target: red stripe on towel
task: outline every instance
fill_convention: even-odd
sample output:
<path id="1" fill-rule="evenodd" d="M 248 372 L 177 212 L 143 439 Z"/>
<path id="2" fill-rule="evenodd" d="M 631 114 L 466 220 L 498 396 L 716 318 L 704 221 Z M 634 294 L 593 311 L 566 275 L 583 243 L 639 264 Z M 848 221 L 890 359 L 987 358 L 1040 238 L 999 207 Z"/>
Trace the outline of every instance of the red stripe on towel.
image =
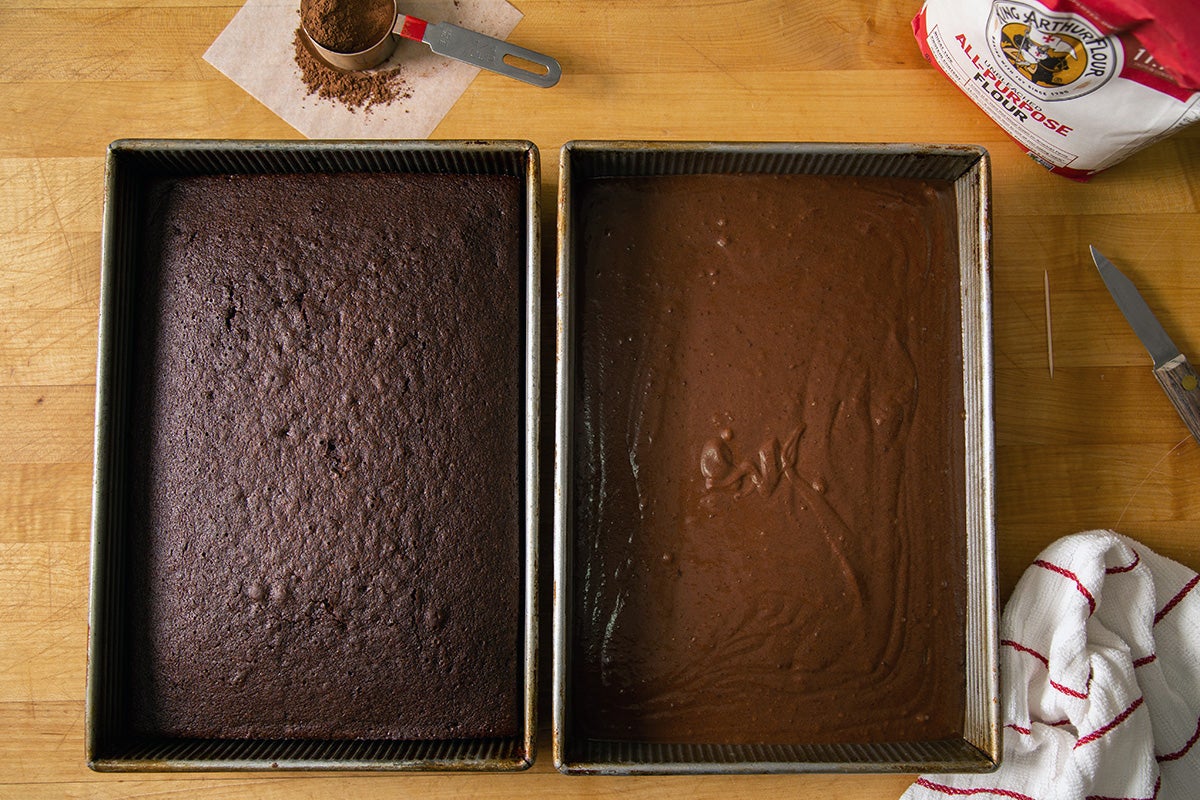
<path id="1" fill-rule="evenodd" d="M 1033 562 L 1034 565 L 1038 566 L 1061 575 L 1073 581 L 1079 591 L 1087 600 L 1089 605 L 1090 613 L 1095 613 L 1096 602 L 1092 594 L 1082 583 L 1074 573 L 1060 566 L 1044 560 L 1038 559 Z"/>
<path id="2" fill-rule="evenodd" d="M 967 796 L 987 794 L 1010 798 L 1014 800 L 1035 800 L 1028 795 L 1011 790 L 996 787 L 992 788 L 975 788 L 963 789 L 935 783 L 925 778 L 920 778 L 914 783 L 924 788 L 954 796 Z"/>
<path id="3" fill-rule="evenodd" d="M 1200 581 L 1200 574 L 1197 574 L 1158 612 L 1154 618 L 1154 625 L 1157 625 Z"/>
<path id="4" fill-rule="evenodd" d="M 1080 699 L 1088 699 L 1090 692 L 1090 686 L 1088 692 L 1080 692 L 1058 683 L 1051 679 L 1049 682 L 1052 688 L 1066 695 Z"/>
<path id="5" fill-rule="evenodd" d="M 1035 650 L 1012 640 L 1000 640 L 1000 644 L 1028 654 L 1036 658 L 1049 668 L 1049 662 L 1047 657 Z M 1088 699 L 1090 691 L 1090 677 L 1089 680 L 1089 689 L 1085 692 L 1080 692 L 1058 683 L 1051 679 L 1049 682 L 1053 688 L 1067 695 L 1081 699 Z"/>
<path id="6" fill-rule="evenodd" d="M 1142 658 L 1137 659 L 1133 661 L 1133 667 L 1137 668 L 1153 662 L 1157 659 L 1155 652 Z"/>
<path id="7" fill-rule="evenodd" d="M 1126 566 L 1120 567 L 1111 567 L 1106 569 L 1106 574 L 1116 574 L 1129 572 L 1136 568 L 1140 562 L 1140 555 L 1133 549 L 1134 559 L 1132 563 Z"/>
<path id="8" fill-rule="evenodd" d="M 1021 726 L 1014 723 L 1010 723 L 1004 726 L 1010 728 L 1019 733 L 1025 735 L 1032 735 L 1032 729 Z M 1038 723 L 1051 727 L 1062 727 L 1071 725 L 1070 720 L 1061 720 L 1061 721 L 1045 723 Z"/>
<path id="9" fill-rule="evenodd" d="M 1186 744 L 1179 750 L 1172 753 L 1160 756 L 1156 756 L 1156 761 L 1160 763 L 1177 760 L 1187 754 L 1200 738 L 1200 720 L 1198 720 L 1196 730 Z"/>
<path id="10" fill-rule="evenodd" d="M 1000 640 L 1001 645 L 1010 647 L 1020 652 L 1024 652 L 1033 656 L 1039 660 L 1048 668 L 1049 664 L 1048 658 L 1039 652 L 1033 649 L 1012 640 Z"/>
<path id="11" fill-rule="evenodd" d="M 1075 744 L 1073 750 L 1097 740 L 1119 725 L 1141 706 L 1144 701 L 1143 697 L 1138 697 L 1133 703 L 1110 722 L 1104 726 L 1097 730 L 1080 738 Z"/>

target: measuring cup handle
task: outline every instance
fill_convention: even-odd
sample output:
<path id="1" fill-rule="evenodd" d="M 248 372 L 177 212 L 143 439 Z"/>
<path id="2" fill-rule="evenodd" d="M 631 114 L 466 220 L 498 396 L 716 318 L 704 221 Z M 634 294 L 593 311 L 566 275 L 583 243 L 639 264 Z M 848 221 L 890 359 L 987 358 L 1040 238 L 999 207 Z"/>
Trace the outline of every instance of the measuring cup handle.
<path id="1" fill-rule="evenodd" d="M 542 88 L 554 86 L 561 78 L 561 67 L 554 58 L 495 38 L 448 23 L 428 24 L 422 40 L 435 52 Z M 543 67 L 548 71 L 543 74 L 507 63 L 504 59 L 507 54 Z"/>

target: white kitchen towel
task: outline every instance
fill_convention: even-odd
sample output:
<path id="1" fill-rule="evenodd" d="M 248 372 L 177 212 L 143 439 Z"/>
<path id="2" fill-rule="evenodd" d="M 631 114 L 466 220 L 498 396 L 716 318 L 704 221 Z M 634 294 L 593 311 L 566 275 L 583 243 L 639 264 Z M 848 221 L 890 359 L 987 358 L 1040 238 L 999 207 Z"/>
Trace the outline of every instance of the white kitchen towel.
<path id="1" fill-rule="evenodd" d="M 1022 576 L 1002 615 L 1000 653 L 1004 721 L 1002 765 L 995 773 L 980 775 L 928 775 L 920 777 L 903 796 L 903 800 L 943 800 L 948 797 L 1008 798 L 1014 800 L 1180 800 L 1200 798 L 1200 579 L 1188 568 L 1149 550 L 1142 544 L 1111 531 L 1094 531 L 1065 537 L 1048 547 Z"/>

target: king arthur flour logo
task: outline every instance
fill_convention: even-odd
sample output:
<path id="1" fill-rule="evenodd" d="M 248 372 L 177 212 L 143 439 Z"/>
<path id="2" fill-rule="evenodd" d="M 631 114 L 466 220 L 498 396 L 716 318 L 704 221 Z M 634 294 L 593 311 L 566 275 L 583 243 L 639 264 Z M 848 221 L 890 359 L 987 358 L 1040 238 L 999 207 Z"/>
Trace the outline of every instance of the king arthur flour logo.
<path id="1" fill-rule="evenodd" d="M 987 41 L 1000 69 L 1007 77 L 1025 88 L 1029 94 L 1044 101 L 1056 101 L 1082 96 L 1099 88 L 1120 71 L 1122 52 L 1114 37 L 1105 37 L 1090 21 L 1076 14 L 1052 12 L 1036 2 L 1015 2 L 996 0 L 992 5 L 987 28 Z"/>

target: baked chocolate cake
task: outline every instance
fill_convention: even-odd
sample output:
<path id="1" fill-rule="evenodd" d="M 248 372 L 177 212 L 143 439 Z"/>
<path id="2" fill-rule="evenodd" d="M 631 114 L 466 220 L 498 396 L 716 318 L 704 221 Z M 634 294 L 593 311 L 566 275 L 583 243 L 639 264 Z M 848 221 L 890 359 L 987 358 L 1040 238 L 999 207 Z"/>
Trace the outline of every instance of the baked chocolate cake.
<path id="1" fill-rule="evenodd" d="M 731 744 L 798 744 L 890 742 L 961 738 L 965 705 L 965 513 L 961 319 L 955 201 L 950 183 L 902 179 L 760 175 L 699 175 L 582 180 L 577 205 L 578 363 L 575 394 L 573 634 L 570 685 L 573 736 L 585 739 Z"/>
<path id="2" fill-rule="evenodd" d="M 517 735 L 521 728 L 521 624 L 522 190 L 518 179 L 501 176 L 330 174 L 192 177 L 163 182 L 147 201 L 147 242 L 136 304 L 130 498 L 130 712 L 133 729 L 160 737 L 434 739 Z"/>

